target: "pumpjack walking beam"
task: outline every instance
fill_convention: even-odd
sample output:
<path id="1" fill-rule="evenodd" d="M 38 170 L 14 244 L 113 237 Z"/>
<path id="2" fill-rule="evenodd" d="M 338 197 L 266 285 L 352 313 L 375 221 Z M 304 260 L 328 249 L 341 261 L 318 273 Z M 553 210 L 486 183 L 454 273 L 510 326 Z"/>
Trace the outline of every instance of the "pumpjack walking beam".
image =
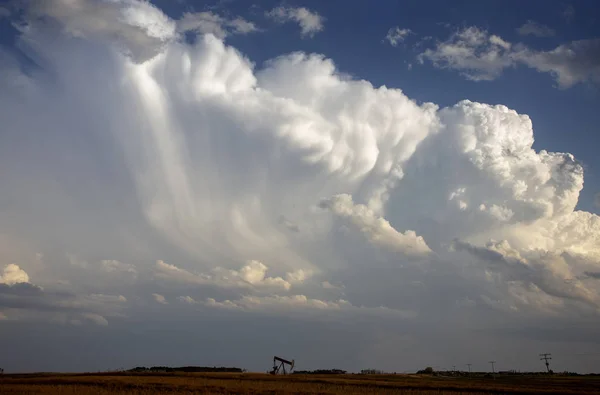
<path id="1" fill-rule="evenodd" d="M 273 358 L 273 368 L 271 372 L 270 373 L 274 375 L 279 374 L 286 374 L 291 373 L 294 367 L 296 361 L 292 360 L 291 361 L 275 356 Z M 286 371 L 286 365 L 290 368 Z"/>

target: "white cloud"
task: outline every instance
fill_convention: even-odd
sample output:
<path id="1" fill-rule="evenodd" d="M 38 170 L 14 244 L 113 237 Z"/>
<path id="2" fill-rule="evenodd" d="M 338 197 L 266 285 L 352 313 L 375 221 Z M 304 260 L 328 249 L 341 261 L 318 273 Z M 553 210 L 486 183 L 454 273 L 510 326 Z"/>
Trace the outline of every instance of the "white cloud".
<path id="1" fill-rule="evenodd" d="M 183 303 L 191 304 L 195 304 L 199 303 L 192 298 L 193 297 L 187 296 L 182 296 L 178 297 L 178 300 Z"/>
<path id="2" fill-rule="evenodd" d="M 298 23 L 301 28 L 301 35 L 305 37 L 312 37 L 317 33 L 324 29 L 325 18 L 320 15 L 316 12 L 308 10 L 307 8 L 301 7 L 297 8 L 280 6 L 273 9 L 265 14 L 279 23 L 294 22 Z"/>
<path id="3" fill-rule="evenodd" d="M 94 323 L 97 325 L 102 326 L 108 326 L 108 322 L 106 318 L 98 314 L 90 313 L 85 313 L 81 315 L 81 317 Z M 74 321 L 77 322 L 79 321 Z"/>
<path id="4" fill-rule="evenodd" d="M 20 283 L 29 283 L 29 278 L 28 274 L 17 265 L 15 264 L 9 264 L 4 267 L 2 275 L 0 277 L 0 284 L 14 285 Z"/>
<path id="5" fill-rule="evenodd" d="M 528 35 L 532 35 L 538 37 L 551 37 L 555 35 L 555 31 L 549 27 L 532 20 L 529 20 L 516 30 L 521 35 L 525 36 Z"/>
<path id="6" fill-rule="evenodd" d="M 232 305 L 238 306 L 238 308 L 251 310 L 256 309 L 265 309 L 269 310 L 275 308 L 281 307 L 286 309 L 289 308 L 301 308 L 325 310 L 334 309 L 339 309 L 343 306 L 349 305 L 348 301 L 342 300 L 331 302 L 308 298 L 304 295 L 292 295 L 290 296 L 267 296 L 263 297 L 245 296 L 240 301 L 226 301 L 220 304 L 212 299 L 208 299 L 207 304 L 222 307 Z"/>
<path id="7" fill-rule="evenodd" d="M 233 272 L 235 276 L 240 277 L 244 280 L 251 284 L 256 284 L 264 281 L 267 268 L 265 265 L 258 261 L 252 260 L 238 272 Z"/>
<path id="8" fill-rule="evenodd" d="M 114 140 L 123 147 L 141 207 L 149 223 L 177 247 L 199 260 L 198 268 L 188 264 L 185 269 L 159 260 L 153 272 L 158 279 L 184 284 L 209 285 L 238 293 L 286 292 L 296 286 L 310 287 L 312 280 L 322 282 L 320 275 L 347 260 L 329 247 L 334 238 L 344 239 L 337 226 L 338 220 L 361 232 L 374 247 L 412 257 L 422 257 L 458 236 L 482 246 L 491 238 L 508 239 L 514 248 L 525 248 L 513 240 L 528 225 L 527 239 L 554 250 L 541 236 L 573 211 L 583 184 L 582 169 L 570 155 L 534 151 L 531 120 L 503 106 L 490 106 L 466 101 L 440 111 L 432 104 L 417 105 L 396 89 L 375 88 L 366 81 L 356 81 L 338 73 L 333 62 L 321 56 L 295 53 L 272 60 L 262 70 L 254 70 L 250 61 L 209 34 L 192 47 L 182 43 L 167 44 L 169 56 L 156 57 L 145 64 L 126 64 L 115 73 L 128 84 L 116 97 L 92 79 L 80 79 L 77 72 L 72 74 L 71 96 L 83 95 L 92 90 L 120 106 L 100 108 L 111 113 Z M 500 38 L 474 28 L 456 35 L 462 47 L 482 45 L 485 53 L 512 51 L 514 46 Z M 129 270 L 134 268 L 117 261 L 103 261 L 104 270 Z M 412 196 L 426 180 L 436 180 L 436 174 L 445 176 L 418 197 Z M 589 251 L 596 237 L 579 237 L 578 253 Z M 227 134 L 227 140 L 255 144 L 252 151 L 226 145 L 221 139 Z M 79 55 L 80 47 L 70 47 L 67 40 L 62 59 Z M 417 171 L 437 171 L 415 180 L 414 163 L 422 162 Z M 432 158 L 444 158 L 445 168 L 427 167 Z M 333 219 L 312 210 L 318 204 L 334 213 Z M 436 231 L 425 228 L 423 218 L 435 218 Z M 428 196 L 444 197 L 440 205 L 427 205 Z M 281 226 L 283 218 L 303 232 L 288 232 L 289 226 Z M 51 117 L 63 111 L 57 97 Z M 20 112 L 7 110 L 4 114 L 10 122 Z M 414 203 L 408 208 L 399 205 L 399 198 Z M 207 137 L 205 144 L 195 139 L 199 132 Z M 213 108 L 210 112 L 192 111 L 196 108 Z M 43 40 L 34 30 L 30 39 Z M 129 125 L 148 132 L 138 134 Z M 139 154 L 141 146 L 151 158 Z M 72 113 L 73 102 L 63 109 Z M 80 267 L 85 260 L 71 259 Z"/>
<path id="9" fill-rule="evenodd" d="M 339 286 L 332 284 L 328 281 L 323 281 L 321 284 L 321 285 L 324 289 L 333 290 L 340 290 L 344 288 L 342 284 L 342 286 Z"/>
<path id="10" fill-rule="evenodd" d="M 158 271 L 156 275 L 161 278 L 176 280 L 185 283 L 190 283 L 210 285 L 226 288 L 244 288 L 282 290 L 289 290 L 292 284 L 280 277 L 266 277 L 268 267 L 262 263 L 256 260 L 250 260 L 239 270 L 232 270 L 223 268 L 218 266 L 212 269 L 210 273 L 191 273 L 174 265 L 168 264 L 159 260 L 156 264 Z M 293 280 L 298 281 L 299 272 L 291 274 Z"/>
<path id="11" fill-rule="evenodd" d="M 280 277 L 267 277 L 266 275 L 268 267 L 261 262 L 254 260 L 249 260 L 239 271 L 233 270 L 227 270 L 217 267 L 214 271 L 220 278 L 216 280 L 218 282 L 222 284 L 230 284 L 238 286 L 243 286 L 249 284 L 255 287 L 270 287 L 278 289 L 290 290 L 291 285 L 289 282 Z"/>
<path id="12" fill-rule="evenodd" d="M 259 30 L 255 25 L 255 24 L 240 17 L 238 17 L 228 22 L 230 23 L 227 23 L 233 28 L 236 33 L 241 34 L 247 34 L 253 32 L 259 31 Z"/>
<path id="13" fill-rule="evenodd" d="M 299 269 L 298 270 L 291 272 L 286 273 L 286 278 L 288 282 L 293 284 L 296 283 L 302 283 L 309 279 L 313 274 L 311 270 L 307 270 Z"/>
<path id="14" fill-rule="evenodd" d="M 399 232 L 391 226 L 389 222 L 383 218 L 377 216 L 371 209 L 364 205 L 354 203 L 351 196 L 346 194 L 341 194 L 329 199 L 324 200 L 320 203 L 320 207 L 331 210 L 335 214 L 343 218 L 348 218 L 371 242 L 382 246 L 391 249 L 396 252 L 400 252 L 411 255 L 423 255 L 431 252 L 424 239 L 413 231 L 409 230 L 403 233 Z"/>
<path id="15" fill-rule="evenodd" d="M 392 46 L 396 47 L 406 39 L 409 35 L 413 33 L 412 30 L 406 28 L 402 29 L 397 26 L 389 29 L 385 38 Z"/>
<path id="16" fill-rule="evenodd" d="M 562 256 L 546 252 L 532 251 L 522 253 L 516 250 L 506 241 L 496 243 L 490 242 L 484 247 L 477 247 L 470 244 L 456 241 L 453 245 L 460 251 L 466 251 L 488 264 L 490 269 L 501 274 L 502 282 L 508 282 L 510 295 L 518 297 L 517 304 L 531 304 L 533 300 L 538 303 L 545 300 L 550 302 L 555 306 L 562 307 L 561 300 L 570 300 L 582 302 L 595 308 L 600 307 L 600 295 L 595 289 L 587 287 L 582 281 L 572 280 L 576 277 L 572 270 L 576 268 Z"/>
<path id="17" fill-rule="evenodd" d="M 452 34 L 446 41 L 438 42 L 434 48 L 427 49 L 417 57 L 422 64 L 427 59 L 436 67 L 446 69 L 457 70 L 466 78 L 475 81 L 487 81 L 497 79 L 506 68 L 522 65 L 535 69 L 540 72 L 551 74 L 556 79 L 559 88 L 568 88 L 576 84 L 589 82 L 596 83 L 600 82 L 600 39 L 588 39 L 575 41 L 561 45 L 550 51 L 536 50 L 521 44 L 514 45 L 497 36 L 475 27 L 470 27 Z"/>
<path id="18" fill-rule="evenodd" d="M 345 300 L 341 299 L 333 301 L 327 301 L 309 298 L 304 295 L 290 295 L 288 296 L 245 296 L 238 300 L 231 300 L 217 301 L 212 298 L 207 298 L 202 304 L 209 307 L 256 312 L 261 312 L 271 314 L 275 313 L 296 314 L 303 312 L 317 312 L 331 314 L 331 312 L 336 312 L 358 314 L 373 314 L 379 316 L 389 316 L 403 319 L 410 318 L 414 318 L 415 312 L 395 310 L 383 307 L 361 307 L 355 306 Z M 193 304 L 201 303 L 195 301 L 187 302 L 189 297 L 181 299 L 188 303 Z"/>
<path id="19" fill-rule="evenodd" d="M 447 128 L 444 134 L 440 134 L 439 138 L 456 145 L 456 149 L 468 162 L 468 166 L 475 170 L 478 175 L 472 177 L 483 177 L 479 182 L 465 182 L 450 194 L 451 200 L 461 200 L 474 210 L 488 212 L 505 219 L 519 213 L 517 220 L 530 220 L 572 211 L 576 205 L 579 192 L 583 186 L 583 170 L 571 155 L 533 151 L 532 146 L 534 140 L 531 121 L 528 116 L 521 115 L 503 106 L 492 106 L 464 101 L 451 108 L 442 110 L 441 117 Z M 493 195 L 506 196 L 508 200 L 494 198 L 490 199 Z M 493 188 L 493 194 L 489 188 Z"/>
<path id="20" fill-rule="evenodd" d="M 505 68 L 513 66 L 514 62 L 510 54 L 510 45 L 499 37 L 494 35 L 489 35 L 487 31 L 481 30 L 476 27 L 470 27 L 454 33 L 445 41 L 437 43 L 435 49 L 427 49 L 418 56 L 421 63 L 426 59 L 430 61 L 437 67 L 457 70 L 468 79 L 475 81 L 492 80 L 498 77 Z"/>
<path id="21" fill-rule="evenodd" d="M 179 31 L 184 32 L 190 31 L 203 34 L 212 34 L 222 39 L 232 34 L 248 34 L 259 30 L 254 23 L 248 21 L 243 18 L 239 17 L 232 19 L 228 19 L 212 12 L 197 12 L 193 13 L 187 12 L 178 20 L 177 25 Z"/>
<path id="22" fill-rule="evenodd" d="M 96 294 L 91 294 L 89 297 L 92 301 L 102 303 L 122 303 L 127 302 L 127 300 L 124 296 L 120 295 L 116 295 Z"/>
<path id="23" fill-rule="evenodd" d="M 181 269 L 174 265 L 170 264 L 167 263 L 161 260 L 157 260 L 159 261 L 156 261 L 156 266 L 159 270 L 161 272 L 165 273 L 176 274 L 179 276 L 193 277 L 193 275 L 185 270 Z"/>
<path id="24" fill-rule="evenodd" d="M 551 74 L 556 80 L 560 88 L 568 88 L 576 84 L 588 82 L 600 83 L 600 39 L 588 39 L 584 40 L 580 40 L 561 45 L 550 51 L 538 51 L 526 49 L 515 54 L 515 58 L 520 62 L 539 71 Z"/>
<path id="25" fill-rule="evenodd" d="M 129 273 L 133 275 L 137 275 L 137 271 L 133 265 L 121 262 L 117 260 L 102 260 L 101 263 L 103 270 L 109 273 Z"/>
<path id="26" fill-rule="evenodd" d="M 155 301 L 160 304 L 164 304 L 164 305 L 168 304 L 165 297 L 162 295 L 155 293 L 152 294 L 152 295 Z"/>

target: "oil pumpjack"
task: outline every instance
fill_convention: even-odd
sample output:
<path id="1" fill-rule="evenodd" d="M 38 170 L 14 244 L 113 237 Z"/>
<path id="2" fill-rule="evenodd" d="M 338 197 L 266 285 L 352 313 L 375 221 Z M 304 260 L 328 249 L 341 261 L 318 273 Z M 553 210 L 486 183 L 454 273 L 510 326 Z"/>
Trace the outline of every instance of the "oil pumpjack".
<path id="1" fill-rule="evenodd" d="M 291 361 L 275 356 L 273 358 L 273 368 L 270 372 L 270 374 L 274 375 L 281 374 L 286 374 L 291 373 L 294 367 L 295 362 L 296 361 L 292 360 Z M 287 371 L 286 370 L 286 365 L 290 366 L 289 367 Z"/>

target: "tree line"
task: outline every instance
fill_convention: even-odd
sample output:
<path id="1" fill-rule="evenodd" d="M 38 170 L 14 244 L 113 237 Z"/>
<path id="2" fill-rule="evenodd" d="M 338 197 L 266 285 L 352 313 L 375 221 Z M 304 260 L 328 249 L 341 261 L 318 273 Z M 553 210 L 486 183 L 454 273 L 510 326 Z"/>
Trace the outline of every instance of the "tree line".
<path id="1" fill-rule="evenodd" d="M 136 367 L 128 371 L 137 373 L 142 372 L 204 372 L 202 373 L 219 372 L 241 373 L 245 371 L 241 368 L 233 367 L 216 367 L 194 366 L 175 367 L 161 366 L 155 366 L 151 367 Z"/>

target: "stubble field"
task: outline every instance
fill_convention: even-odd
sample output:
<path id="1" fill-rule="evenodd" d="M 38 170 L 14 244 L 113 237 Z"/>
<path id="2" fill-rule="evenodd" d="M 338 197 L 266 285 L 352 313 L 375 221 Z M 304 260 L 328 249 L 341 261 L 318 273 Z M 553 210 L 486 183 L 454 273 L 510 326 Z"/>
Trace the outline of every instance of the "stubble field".
<path id="1" fill-rule="evenodd" d="M 138 374 L 118 373 L 107 373 L 103 374 L 51 374 L 5 375 L 0 378 L 0 394 L 97 394 L 101 395 L 116 394 L 140 395 L 161 394 L 383 394 L 441 395 L 471 394 L 600 394 L 600 377 L 579 377 L 513 376 L 492 378 L 437 377 L 409 375 L 305 375 L 271 376 L 266 374 L 192 373 Z"/>

